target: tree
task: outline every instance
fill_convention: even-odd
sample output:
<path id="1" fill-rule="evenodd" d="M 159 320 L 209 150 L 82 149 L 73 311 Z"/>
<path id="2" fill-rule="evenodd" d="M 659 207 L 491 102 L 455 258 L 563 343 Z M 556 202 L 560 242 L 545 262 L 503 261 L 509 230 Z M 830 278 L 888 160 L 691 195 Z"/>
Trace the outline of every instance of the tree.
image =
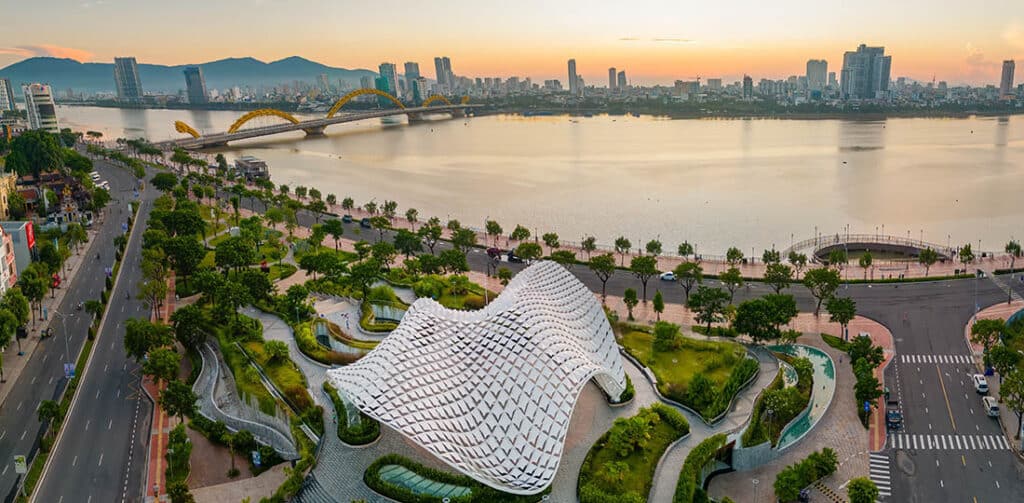
<path id="1" fill-rule="evenodd" d="M 744 285 L 744 280 L 740 271 L 735 267 L 730 267 L 728 270 L 719 275 L 719 279 L 729 292 L 729 304 L 733 303 L 735 291 Z"/>
<path id="2" fill-rule="evenodd" d="M 652 307 L 656 314 L 656 321 L 660 321 L 660 316 L 665 309 L 665 305 L 663 297 L 660 291 L 661 290 L 657 290 L 653 299 L 652 303 L 653 303 Z"/>
<path id="3" fill-rule="evenodd" d="M 170 381 L 165 389 L 160 392 L 159 399 L 160 404 L 167 413 L 172 416 L 178 416 L 182 424 L 187 416 L 195 415 L 196 403 L 198 397 L 187 383 L 175 379 Z"/>
<path id="4" fill-rule="evenodd" d="M 962 263 L 966 265 L 971 263 L 975 260 L 975 256 L 972 250 L 970 243 L 966 243 L 960 250 L 959 253 L 959 257 Z"/>
<path id="5" fill-rule="evenodd" d="M 1021 361 L 1021 355 L 1011 348 L 1001 344 L 990 349 L 988 356 L 988 363 L 1000 374 L 1000 378 L 1004 377 L 1014 370 Z"/>
<path id="6" fill-rule="evenodd" d="M 853 320 L 856 315 L 856 303 L 853 298 L 845 297 L 836 297 L 834 296 L 829 298 L 826 304 L 826 310 L 830 316 L 830 322 L 837 323 L 841 325 L 843 339 L 847 341 L 848 337 L 847 325 Z"/>
<path id="7" fill-rule="evenodd" d="M 406 259 L 411 258 L 409 257 L 423 251 L 422 241 L 421 236 L 406 229 L 399 229 L 394 238 L 394 246 L 397 251 L 405 255 Z"/>
<path id="8" fill-rule="evenodd" d="M 460 221 L 456 219 L 450 219 L 446 224 L 446 228 L 452 233 L 462 228 Z"/>
<path id="9" fill-rule="evenodd" d="M 1003 319 L 978 319 L 971 328 L 971 332 L 970 339 L 972 343 L 982 345 L 984 349 L 984 354 L 988 354 L 991 346 L 999 342 L 1001 335 L 1007 327 Z"/>
<path id="10" fill-rule="evenodd" d="M 430 251 L 431 255 L 433 255 L 436 244 L 438 243 L 443 233 L 443 231 L 438 218 L 432 217 L 419 229 L 418 233 Z"/>
<path id="11" fill-rule="evenodd" d="M 781 262 L 781 256 L 780 252 L 774 249 L 769 250 L 764 250 L 762 256 L 762 261 L 766 264 L 777 264 Z"/>
<path id="12" fill-rule="evenodd" d="M 689 305 L 690 292 L 694 285 L 702 284 L 703 280 L 703 271 L 701 266 L 695 262 L 683 262 L 676 267 L 674 271 L 677 281 L 679 281 L 685 292 L 685 303 Z"/>
<path id="13" fill-rule="evenodd" d="M 793 279 L 793 270 L 790 266 L 776 262 L 769 262 L 766 268 L 763 280 L 767 284 L 778 294 L 784 289 L 789 288 L 790 284 Z"/>
<path id="14" fill-rule="evenodd" d="M 930 248 L 926 248 L 919 251 L 918 258 L 918 262 L 926 267 L 926 276 L 928 276 L 931 267 L 938 259 L 938 253 Z"/>
<path id="15" fill-rule="evenodd" d="M 509 282 L 512 278 L 512 271 L 505 267 L 498 268 L 497 275 L 498 279 L 501 281 L 502 285 L 507 286 Z"/>
<path id="16" fill-rule="evenodd" d="M 184 236 L 177 236 L 166 241 L 163 247 L 175 270 L 183 276 L 183 280 L 187 282 L 189 276 L 194 273 L 199 266 L 206 255 L 206 249 L 195 238 Z"/>
<path id="17" fill-rule="evenodd" d="M 583 238 L 581 242 L 581 250 L 587 254 L 587 260 L 589 261 L 591 257 L 592 252 L 596 251 L 597 247 L 596 242 L 596 238 L 593 236 L 588 236 Z"/>
<path id="18" fill-rule="evenodd" d="M 264 351 L 268 358 L 268 362 L 283 362 L 288 359 L 289 351 L 287 344 L 285 342 L 276 340 L 272 340 L 264 342 L 263 347 Z"/>
<path id="19" fill-rule="evenodd" d="M 525 227 L 517 224 L 513 231 L 510 234 L 510 239 L 512 240 L 521 242 L 529 238 L 531 234 L 529 230 Z"/>
<path id="20" fill-rule="evenodd" d="M 840 281 L 839 272 L 828 268 L 818 268 L 807 271 L 804 277 L 804 285 L 809 289 L 811 293 L 817 300 L 815 312 L 815 316 L 819 315 L 821 305 L 824 300 L 833 296 L 839 285 Z"/>
<path id="21" fill-rule="evenodd" d="M 874 403 L 883 393 L 880 383 L 871 371 L 863 371 L 861 372 L 856 372 L 856 380 L 854 388 L 855 392 L 855 397 L 858 404 L 869 403 Z"/>
<path id="22" fill-rule="evenodd" d="M 29 299 L 24 295 L 19 287 L 15 287 L 8 290 L 4 295 L 2 301 L 0 301 L 0 308 L 8 311 L 12 313 L 20 326 L 26 325 L 29 320 L 30 314 L 30 310 Z"/>
<path id="23" fill-rule="evenodd" d="M 353 198 L 349 197 L 343 197 L 341 204 L 342 209 L 346 211 L 351 211 L 355 207 Z"/>
<path id="24" fill-rule="evenodd" d="M 619 236 L 614 242 L 614 247 L 616 252 L 620 254 L 620 266 L 624 266 L 624 259 L 625 255 L 629 252 L 632 246 L 630 240 L 623 236 Z"/>
<path id="25" fill-rule="evenodd" d="M 386 241 L 382 241 L 371 245 L 371 258 L 380 264 L 385 268 L 389 270 L 397 255 L 397 251 L 392 243 Z"/>
<path id="26" fill-rule="evenodd" d="M 876 485 L 871 479 L 864 477 L 857 477 L 849 481 L 847 488 L 848 496 L 851 503 L 872 503 L 876 502 L 879 496 L 879 491 Z"/>
<path id="27" fill-rule="evenodd" d="M 884 360 L 884 353 L 881 347 L 873 345 L 871 338 L 867 336 L 858 335 L 851 340 L 848 353 L 852 362 L 857 362 L 863 359 L 871 369 L 878 367 Z"/>
<path id="28" fill-rule="evenodd" d="M 316 199 L 312 201 L 307 205 L 307 209 L 312 212 L 313 212 L 316 223 L 319 223 L 320 220 L 327 211 L 327 207 L 323 200 Z"/>
<path id="29" fill-rule="evenodd" d="M 677 250 L 677 254 L 685 259 L 694 254 L 694 249 L 693 245 L 685 241 L 678 246 Z"/>
<path id="30" fill-rule="evenodd" d="M 219 301 L 215 313 L 223 320 L 229 312 L 233 315 L 236 321 L 239 316 L 237 310 L 242 306 L 251 303 L 253 300 L 247 288 L 239 282 L 229 280 L 220 285 L 216 295 Z"/>
<path id="31" fill-rule="evenodd" d="M 778 338 L 778 333 L 773 318 L 770 305 L 766 300 L 758 298 L 745 301 L 738 305 L 732 327 L 738 332 L 750 336 L 755 342 L 760 342 Z"/>
<path id="32" fill-rule="evenodd" d="M 41 303 L 47 291 L 49 283 L 44 270 L 41 274 L 40 268 L 45 267 L 40 264 L 32 264 L 19 275 L 18 284 L 22 293 L 32 303 L 41 311 Z M 35 323 L 35 317 L 33 317 L 33 326 Z"/>
<path id="33" fill-rule="evenodd" d="M 656 257 L 650 256 L 634 256 L 631 261 L 630 270 L 635 277 L 641 281 L 643 293 L 642 301 L 646 304 L 646 290 L 649 279 L 658 274 Z"/>
<path id="34" fill-rule="evenodd" d="M 415 227 L 418 220 L 418 216 L 419 214 L 417 209 L 413 208 L 408 208 L 405 213 L 406 220 L 410 225 L 414 233 L 415 231 Z"/>
<path id="35" fill-rule="evenodd" d="M 322 192 L 315 188 L 310 188 L 309 191 L 309 197 L 312 199 L 316 200 L 320 200 L 322 196 Z"/>
<path id="36" fill-rule="evenodd" d="M 6 171 L 15 172 L 20 176 L 30 174 L 38 179 L 41 172 L 56 171 L 62 167 L 63 161 L 63 151 L 55 135 L 41 130 L 28 130 L 16 137 L 9 145 L 10 152 L 6 158 Z"/>
<path id="37" fill-rule="evenodd" d="M 807 263 L 807 256 L 804 254 L 798 253 L 794 251 L 791 251 L 788 256 L 788 260 L 794 268 L 796 272 L 796 276 L 798 277 L 803 267 L 805 267 Z"/>
<path id="38" fill-rule="evenodd" d="M 397 202 L 392 200 L 385 200 L 382 206 L 382 215 L 389 220 L 389 222 L 393 221 L 396 215 L 397 209 Z"/>
<path id="39" fill-rule="evenodd" d="M 865 251 L 860 257 L 858 261 L 858 265 L 864 270 L 864 279 L 867 280 L 867 273 L 868 269 L 872 266 L 873 258 L 870 251 Z"/>
<path id="40" fill-rule="evenodd" d="M 729 294 L 720 288 L 712 288 L 701 285 L 697 289 L 689 298 L 689 308 L 697 314 L 696 319 L 698 323 L 706 324 L 708 335 L 710 332 L 712 323 L 724 321 L 723 315 L 726 303 L 729 299 Z"/>
<path id="41" fill-rule="evenodd" d="M 468 253 L 470 249 L 476 245 L 476 233 L 470 229 L 461 227 L 453 231 L 451 238 L 452 245 L 464 254 Z"/>
<path id="42" fill-rule="evenodd" d="M 525 261 L 531 262 L 540 259 L 543 254 L 542 248 L 539 244 L 530 242 L 522 242 L 516 248 L 514 254 Z"/>
<path id="43" fill-rule="evenodd" d="M 735 247 L 729 247 L 726 253 L 726 261 L 730 266 L 734 267 L 742 262 L 744 258 L 743 252 L 739 249 Z"/>
<path id="44" fill-rule="evenodd" d="M 332 207 L 337 204 L 337 196 L 332 193 L 327 194 L 327 195 L 325 199 L 328 205 L 332 206 Z"/>
<path id="45" fill-rule="evenodd" d="M 1003 379 L 1000 385 L 1000 398 L 1006 407 L 1018 417 L 1018 424 L 1016 430 L 1015 438 L 1019 438 L 1019 433 L 1021 430 L 1022 417 L 1024 417 L 1024 369 L 1018 368 Z"/>
<path id="46" fill-rule="evenodd" d="M 294 190 L 294 194 L 300 199 L 305 198 L 308 192 L 308 191 L 307 187 L 303 186 L 297 186 Z"/>
<path id="47" fill-rule="evenodd" d="M 151 376 L 158 385 L 160 381 L 169 382 L 176 378 L 180 363 L 180 355 L 170 348 L 161 347 L 150 351 L 142 366 L 142 371 L 144 375 Z"/>
<path id="48" fill-rule="evenodd" d="M 0 347 L 6 348 L 10 343 L 13 337 L 15 337 L 17 329 L 19 325 L 18 321 L 14 314 L 7 310 L 0 310 Z M 3 381 L 3 371 L 2 354 L 0 354 L 0 381 Z"/>
<path id="49" fill-rule="evenodd" d="M 568 269 L 571 269 L 572 265 L 576 263 L 576 253 L 569 250 L 558 250 L 551 253 L 550 259 Z"/>
<path id="50" fill-rule="evenodd" d="M 652 346 L 652 350 L 663 352 L 678 349 L 679 345 L 679 341 L 680 329 L 679 325 L 666 322 L 657 321 L 654 326 L 653 333 L 654 336 Z"/>
<path id="51" fill-rule="evenodd" d="M 466 255 L 455 249 L 449 249 L 441 252 L 438 257 L 441 265 L 447 272 L 452 273 L 469 271 L 469 267 Z"/>
<path id="52" fill-rule="evenodd" d="M 53 400 L 44 400 L 40 402 L 37 413 L 39 421 L 43 423 L 50 421 L 59 422 L 62 420 L 61 415 L 61 409 L 59 403 Z M 57 428 L 51 428 L 50 430 L 55 436 Z"/>
<path id="53" fill-rule="evenodd" d="M 588 265 L 591 271 L 595 273 L 602 284 L 602 302 L 606 297 L 606 285 L 608 280 L 614 273 L 616 268 L 614 262 L 614 256 L 610 253 L 606 253 L 592 258 L 588 261 Z"/>
<path id="54" fill-rule="evenodd" d="M 378 231 L 378 242 L 383 240 L 383 233 L 387 230 L 389 226 L 389 222 L 387 218 L 382 216 L 375 216 L 370 218 L 370 224 L 372 228 Z"/>
<path id="55" fill-rule="evenodd" d="M 552 249 L 556 249 L 560 247 L 559 238 L 557 233 L 550 232 L 542 235 L 542 240 L 548 247 Z"/>
<path id="56" fill-rule="evenodd" d="M 325 221 L 322 228 L 324 232 L 332 237 L 334 241 L 336 252 L 338 249 L 339 241 L 344 232 L 344 228 L 341 220 L 334 218 Z"/>
<path id="57" fill-rule="evenodd" d="M 174 189 L 174 187 L 178 185 L 178 180 L 177 176 L 169 172 L 158 172 L 150 181 L 151 185 L 163 192 L 169 192 Z"/>
<path id="58" fill-rule="evenodd" d="M 167 483 L 167 494 L 171 503 L 195 503 L 194 496 L 190 493 L 187 482 L 178 480 Z"/>
<path id="59" fill-rule="evenodd" d="M 1017 258 L 1021 257 L 1022 251 L 1021 244 L 1015 240 L 1011 240 L 1006 244 L 1004 249 L 1006 253 L 1010 255 L 1011 261 L 1010 269 L 1011 275 L 1014 271 L 1015 261 Z"/>
<path id="60" fill-rule="evenodd" d="M 238 270 L 251 264 L 256 261 L 255 249 L 252 242 L 241 236 L 232 236 L 219 243 L 216 248 L 214 255 L 214 262 L 216 266 L 223 269 L 225 273 L 230 270 Z"/>
<path id="61" fill-rule="evenodd" d="M 651 255 L 656 256 L 660 255 L 662 252 L 662 243 L 657 240 L 652 240 L 647 242 L 645 246 L 646 252 Z"/>
<path id="62" fill-rule="evenodd" d="M 200 307 L 194 304 L 190 304 L 176 309 L 172 314 L 170 319 L 174 330 L 175 337 L 184 347 L 194 350 L 198 349 L 205 341 L 206 337 L 206 333 L 203 327 L 205 321 L 203 313 Z"/>
<path id="63" fill-rule="evenodd" d="M 633 314 L 633 310 L 639 302 L 635 289 L 627 288 L 624 292 L 623 301 L 627 308 L 628 314 L 628 318 L 630 321 L 634 320 Z"/>
<path id="64" fill-rule="evenodd" d="M 781 336 L 781 327 L 790 323 L 799 313 L 795 299 L 792 295 L 776 294 L 770 294 L 763 297 L 764 301 L 768 304 L 770 318 L 775 328 L 776 336 Z"/>
<path id="65" fill-rule="evenodd" d="M 231 205 L 233 209 L 236 227 L 239 221 L 240 203 L 240 199 L 237 195 L 235 196 L 231 196 L 229 200 Z"/>

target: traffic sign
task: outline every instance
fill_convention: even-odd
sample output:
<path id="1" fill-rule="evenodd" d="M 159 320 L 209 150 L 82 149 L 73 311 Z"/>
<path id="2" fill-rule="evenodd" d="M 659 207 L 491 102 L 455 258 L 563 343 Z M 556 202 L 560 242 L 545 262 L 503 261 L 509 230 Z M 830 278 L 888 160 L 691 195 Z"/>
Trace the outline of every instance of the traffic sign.
<path id="1" fill-rule="evenodd" d="M 254 466 L 259 467 L 261 464 L 261 456 L 259 451 L 254 449 L 251 453 L 253 464 Z"/>
<path id="2" fill-rule="evenodd" d="M 27 473 L 27 463 L 25 455 L 15 455 L 14 460 L 15 474 L 23 475 Z"/>
<path id="3" fill-rule="evenodd" d="M 870 412 L 870 402 L 866 401 L 864 403 L 864 411 L 866 412 Z"/>

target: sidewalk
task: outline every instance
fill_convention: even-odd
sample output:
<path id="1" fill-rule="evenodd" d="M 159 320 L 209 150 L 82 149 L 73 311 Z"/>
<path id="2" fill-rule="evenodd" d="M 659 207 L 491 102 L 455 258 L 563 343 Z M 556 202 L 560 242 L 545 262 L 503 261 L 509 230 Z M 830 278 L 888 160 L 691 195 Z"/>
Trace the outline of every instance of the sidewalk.
<path id="1" fill-rule="evenodd" d="M 1016 439 L 1017 421 L 1013 413 L 1001 407 L 999 419 L 1003 432 L 1010 444 L 1012 451 L 1019 457 L 1024 457 L 1024 453 L 1021 449 L 1021 441 Z M 976 319 L 1000 319 L 1007 320 L 1010 316 L 1024 308 L 1024 301 L 1016 300 L 1010 303 L 1002 302 L 984 309 L 976 315 Z M 983 346 L 970 342 L 970 336 L 973 319 L 964 328 L 965 340 L 971 351 L 978 369 L 982 372 L 982 362 Z M 999 398 L 1001 378 L 998 374 L 987 378 L 990 390 L 988 395 Z"/>
<path id="2" fill-rule="evenodd" d="M 152 493 L 155 486 L 160 494 L 160 501 L 167 501 L 166 492 L 165 464 L 167 449 L 167 436 L 172 428 L 177 425 L 177 421 L 173 421 L 159 404 L 160 392 L 166 387 L 166 383 L 161 383 L 159 387 L 150 378 L 142 376 L 142 388 L 152 401 L 154 406 L 154 411 L 150 433 L 151 437 L 148 443 L 149 449 L 147 461 L 147 481 L 145 486 L 146 502 L 154 501 Z M 170 314 L 174 311 L 175 302 L 174 274 L 172 270 L 168 279 L 168 292 L 163 306 L 155 310 L 151 321 L 169 323 Z"/>
<path id="3" fill-rule="evenodd" d="M 27 338 L 21 341 L 21 348 L 25 355 L 18 356 L 18 342 L 14 339 L 2 353 L 3 370 L 5 383 L 0 385 L 0 406 L 4 403 L 7 397 L 41 340 L 39 336 L 49 326 L 54 317 L 53 313 L 62 303 L 70 285 L 77 276 L 78 271 L 85 258 L 91 255 L 92 246 L 96 240 L 98 230 L 88 230 L 88 243 L 79 246 L 79 252 L 71 255 L 66 262 L 66 274 L 62 272 L 62 286 L 54 292 L 43 299 L 42 305 L 48 314 L 48 319 L 34 318 L 38 311 L 32 309 L 33 317 L 26 326 L 28 334 Z M 98 300 L 100 289 L 97 289 L 96 298 L 87 298 L 82 300 Z M 62 314 L 72 315 L 74 312 Z"/>

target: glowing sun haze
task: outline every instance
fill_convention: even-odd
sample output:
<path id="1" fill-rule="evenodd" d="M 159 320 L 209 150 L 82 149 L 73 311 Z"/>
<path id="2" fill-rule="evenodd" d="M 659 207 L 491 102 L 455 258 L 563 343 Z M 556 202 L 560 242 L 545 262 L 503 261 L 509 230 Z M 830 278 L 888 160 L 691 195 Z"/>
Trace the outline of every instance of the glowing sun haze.
<path id="1" fill-rule="evenodd" d="M 626 70 L 634 84 L 670 83 L 676 79 L 724 77 L 728 82 L 748 73 L 756 79 L 804 74 L 806 59 L 826 58 L 830 71 L 839 71 L 843 52 L 860 44 L 883 45 L 893 57 L 893 75 L 955 83 L 987 84 L 997 82 L 1003 59 L 1024 59 L 1024 4 L 1019 0 L 985 0 L 979 3 L 948 0 L 775 1 L 745 0 L 718 2 L 683 0 L 639 0 L 620 2 L 518 0 L 514 2 L 443 0 L 428 3 L 393 0 L 358 2 L 346 0 L 51 0 L 47 2 L 13 2 L 4 9 L 11 20 L 0 34 L 0 67 L 33 56 L 68 57 L 84 61 L 112 61 L 114 56 L 130 55 L 145 63 L 182 64 L 245 56 L 268 61 L 296 55 L 332 66 L 375 69 L 380 62 L 419 61 L 422 73 L 433 77 L 433 56 L 450 55 L 455 73 L 468 76 L 565 78 L 567 58 L 576 58 L 579 71 L 589 83 L 606 83 L 608 66 Z"/>

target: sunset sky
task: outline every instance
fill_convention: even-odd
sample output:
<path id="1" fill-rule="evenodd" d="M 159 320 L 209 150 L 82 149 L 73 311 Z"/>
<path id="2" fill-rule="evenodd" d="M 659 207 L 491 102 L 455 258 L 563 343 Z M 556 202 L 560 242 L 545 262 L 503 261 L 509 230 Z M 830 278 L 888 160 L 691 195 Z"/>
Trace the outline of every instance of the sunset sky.
<path id="1" fill-rule="evenodd" d="M 804 72 L 807 58 L 827 58 L 830 71 L 839 71 L 843 52 L 863 43 L 884 46 L 893 57 L 892 75 L 955 83 L 988 84 L 997 82 L 1002 59 L 1024 60 L 1024 2 L 1020 0 L 984 0 L 977 2 L 942 0 L 779 1 L 737 0 L 726 2 L 679 0 L 637 0 L 621 2 L 518 0 L 514 2 L 439 0 L 434 2 L 319 0 L 52 0 L 45 2 L 12 2 L 3 9 L 8 21 L 0 35 L 0 67 L 37 55 L 69 57 L 83 61 L 110 62 L 114 56 L 134 56 L 144 63 L 175 64 L 199 63 L 229 57 L 251 56 L 266 61 L 296 55 L 337 67 L 375 69 L 380 62 L 419 61 L 423 73 L 433 78 L 433 56 L 449 55 L 455 74 L 470 76 L 557 78 L 566 81 L 566 59 L 574 57 L 586 82 L 605 86 L 608 66 L 626 70 L 633 84 L 670 83 L 676 79 L 724 77 L 729 82 L 749 73 L 753 78 L 782 78 Z"/>

